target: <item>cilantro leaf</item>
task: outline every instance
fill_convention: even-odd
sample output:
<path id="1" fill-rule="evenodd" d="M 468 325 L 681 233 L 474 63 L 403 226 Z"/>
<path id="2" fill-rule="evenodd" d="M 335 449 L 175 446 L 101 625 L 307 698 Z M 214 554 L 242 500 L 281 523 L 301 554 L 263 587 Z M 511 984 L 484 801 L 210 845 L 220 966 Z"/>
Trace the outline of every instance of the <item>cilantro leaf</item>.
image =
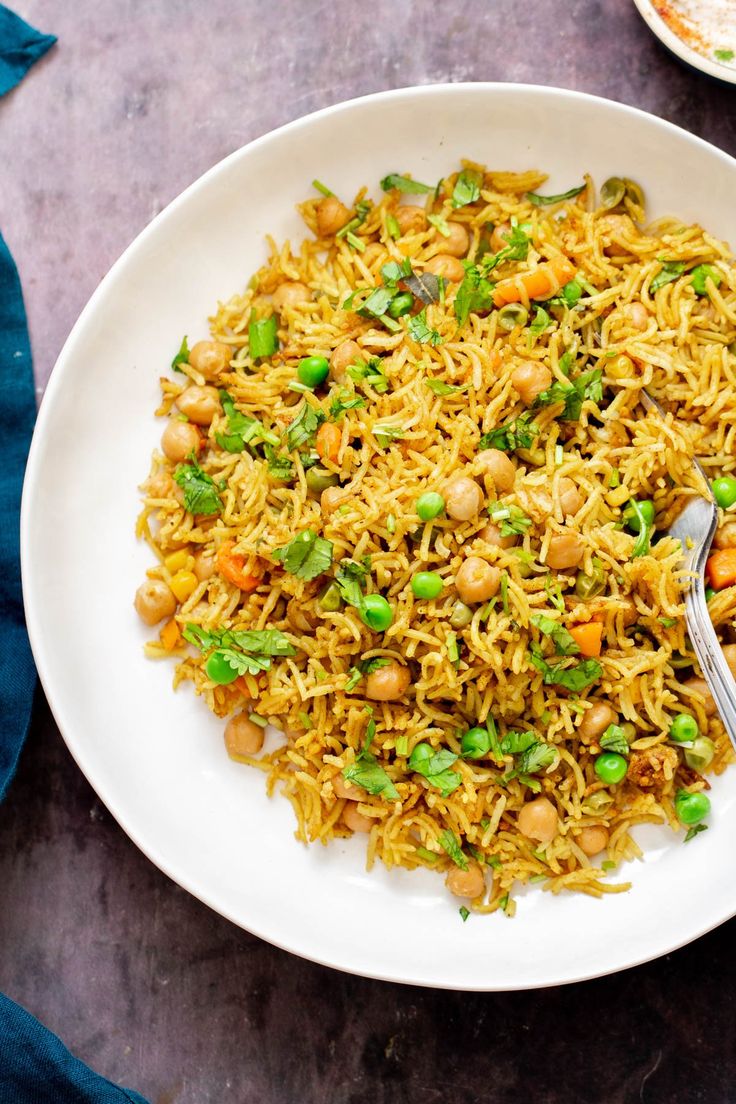
<path id="1" fill-rule="evenodd" d="M 484 277 L 478 266 L 469 266 L 466 271 L 465 276 L 459 288 L 454 301 L 454 312 L 459 326 L 463 326 L 471 312 L 476 313 L 490 309 L 493 304 L 493 295 L 494 285 Z"/>
<path id="2" fill-rule="evenodd" d="M 383 191 L 387 191 L 394 189 L 406 194 L 421 194 L 430 193 L 435 190 L 434 186 L 427 185 L 398 174 L 389 174 L 380 181 L 380 186 Z"/>
<path id="3" fill-rule="evenodd" d="M 285 546 L 273 550 L 274 558 L 281 561 L 286 571 L 298 578 L 309 581 L 331 568 L 333 553 L 333 546 L 331 542 L 321 537 L 311 529 L 307 529 L 296 536 Z"/>
<path id="4" fill-rule="evenodd" d="M 464 169 L 458 174 L 452 195 L 452 206 L 456 209 L 476 202 L 480 197 L 481 186 L 483 182 L 483 176 L 478 170 Z"/>
<path id="5" fill-rule="evenodd" d="M 503 236 L 509 244 L 497 253 L 484 258 L 482 264 L 483 272 L 487 274 L 503 262 L 507 260 L 523 261 L 527 259 L 528 254 L 531 243 L 531 239 L 526 230 L 531 228 L 530 224 L 518 225 L 512 227 L 510 232 Z"/>
<path id="6" fill-rule="evenodd" d="M 181 372 L 179 365 L 183 363 L 188 363 L 190 354 L 187 335 L 185 335 L 182 340 L 178 351 L 171 362 L 171 367 L 174 371 Z"/>
<path id="7" fill-rule="evenodd" d="M 344 692 L 351 692 L 365 676 L 380 668 L 392 663 L 391 658 L 379 656 L 370 659 L 361 661 L 358 665 L 351 668 L 349 673 L 349 677 L 344 687 Z"/>
<path id="8" fill-rule="evenodd" d="M 356 756 L 355 762 L 342 770 L 343 777 L 348 781 L 362 788 L 372 795 L 379 796 L 394 800 L 399 796 L 394 784 L 384 769 L 378 762 L 374 755 L 365 748 Z"/>
<path id="9" fill-rule="evenodd" d="M 631 555 L 632 559 L 640 557 L 649 553 L 651 540 L 651 534 L 654 527 L 650 522 L 642 507 L 642 503 L 634 498 L 629 501 L 626 513 L 631 513 L 638 523 L 638 534 Z"/>
<path id="10" fill-rule="evenodd" d="M 372 207 L 371 201 L 359 201 L 354 208 L 355 213 L 337 232 L 335 236 L 339 239 L 343 237 L 347 238 L 351 245 L 362 250 L 364 246 L 360 239 L 355 238 L 353 231 L 359 228 L 365 221 Z"/>
<path id="11" fill-rule="evenodd" d="M 553 642 L 556 654 L 566 656 L 579 653 L 579 647 L 570 633 L 560 622 L 543 614 L 532 615 L 531 622 L 544 636 L 549 637 Z"/>
<path id="12" fill-rule="evenodd" d="M 533 731 L 520 732 L 514 731 L 510 731 L 501 739 L 501 750 L 504 755 L 514 755 L 525 752 L 529 748 L 538 743 L 536 735 Z"/>
<path id="13" fill-rule="evenodd" d="M 440 300 L 442 278 L 432 273 L 412 273 L 404 278 L 403 282 L 409 290 L 425 305 L 429 305 Z"/>
<path id="14" fill-rule="evenodd" d="M 559 417 L 566 421 L 577 421 L 580 417 L 583 401 L 588 400 L 599 403 L 603 397 L 602 374 L 602 369 L 593 369 L 578 376 L 574 381 L 566 384 L 556 379 L 551 386 L 539 394 L 534 402 L 535 407 L 564 403 L 564 408 Z"/>
<path id="15" fill-rule="evenodd" d="M 296 650 L 282 631 L 270 629 L 272 630 L 226 630 L 226 640 L 247 653 L 269 656 L 291 656 L 296 654 Z"/>
<path id="16" fill-rule="evenodd" d="M 185 510 L 195 515 L 210 516 L 221 513 L 223 507 L 223 503 L 212 478 L 203 471 L 192 454 L 189 462 L 178 466 L 174 474 L 174 480 L 183 489 Z"/>
<path id="17" fill-rule="evenodd" d="M 395 285 L 400 281 L 404 280 L 412 275 L 412 268 L 410 258 L 405 258 L 400 263 L 394 260 L 391 261 L 382 266 L 381 273 L 385 285 Z"/>
<path id="18" fill-rule="evenodd" d="M 464 923 L 465 923 L 470 915 L 470 910 L 465 906 L 461 906 L 458 911 Z"/>
<path id="19" fill-rule="evenodd" d="M 379 357 L 372 357 L 366 362 L 360 361 L 348 366 L 346 370 L 350 378 L 356 383 L 364 382 L 379 394 L 384 393 L 388 390 L 389 383 L 381 367 L 381 361 Z"/>
<path id="20" fill-rule="evenodd" d="M 529 334 L 533 336 L 539 336 L 551 325 L 553 321 L 547 311 L 543 307 L 537 306 L 534 319 L 528 329 Z"/>
<path id="21" fill-rule="evenodd" d="M 731 49 L 714 49 L 714 55 L 717 60 L 726 62 L 734 59 L 734 51 Z"/>
<path id="22" fill-rule="evenodd" d="M 365 406 L 365 399 L 346 390 L 340 390 L 333 398 L 330 407 L 330 418 L 334 421 L 339 420 L 343 413 L 348 410 Z"/>
<path id="23" fill-rule="evenodd" d="M 280 630 L 227 630 L 217 629 L 205 630 L 193 623 L 186 623 L 182 634 L 186 640 L 203 652 L 210 653 L 214 651 L 234 670 L 240 675 L 247 674 L 257 674 L 270 668 L 272 656 L 293 656 L 297 651 Z"/>
<path id="24" fill-rule="evenodd" d="M 526 531 L 532 524 L 532 520 L 517 505 L 494 502 L 489 505 L 489 513 L 493 523 L 500 523 L 500 536 L 505 537 L 515 535 L 524 535 Z"/>
<path id="25" fill-rule="evenodd" d="M 545 301 L 547 305 L 565 306 L 571 309 L 577 304 L 581 297 L 583 292 L 583 288 L 577 280 L 573 279 L 562 287 L 559 294 Z"/>
<path id="26" fill-rule="evenodd" d="M 360 307 L 355 308 L 355 312 L 363 317 L 370 318 L 381 318 L 385 313 L 394 295 L 395 291 L 394 287 L 384 285 L 373 289 L 366 299 L 363 301 Z"/>
<path id="27" fill-rule="evenodd" d="M 702 832 L 707 830 L 709 826 L 701 823 L 690 828 L 689 829 L 684 838 L 684 842 L 687 843 L 697 835 Z"/>
<path id="28" fill-rule="evenodd" d="M 662 266 L 659 272 L 651 281 L 649 287 L 650 292 L 655 292 L 668 283 L 672 282 L 677 279 L 684 273 L 685 267 L 685 262 L 667 261 L 663 261 Z"/>
<path id="29" fill-rule="evenodd" d="M 532 446 L 535 438 L 539 432 L 539 428 L 533 421 L 533 414 L 526 413 L 513 420 L 481 436 L 478 446 L 479 450 L 494 448 L 504 451 L 513 451 L 520 448 L 528 448 Z"/>
<path id="30" fill-rule="evenodd" d="M 585 189 L 586 185 L 584 182 L 581 186 L 574 187 L 563 193 L 549 196 L 542 196 L 536 193 L 527 192 L 526 197 L 534 206 L 545 206 L 560 203 L 575 197 Z"/>
<path id="31" fill-rule="evenodd" d="M 400 426 L 386 425 L 375 425 L 372 429 L 372 433 L 379 445 L 385 449 L 392 440 L 404 437 L 404 431 Z"/>
<path id="32" fill-rule="evenodd" d="M 334 576 L 341 596 L 346 603 L 360 610 L 363 608 L 364 598 L 365 578 L 367 574 L 367 568 L 362 565 L 349 560 L 343 560 Z"/>
<path id="33" fill-rule="evenodd" d="M 254 445 L 260 442 L 265 442 L 272 446 L 279 444 L 279 438 L 273 431 L 267 430 L 259 420 L 244 414 L 235 407 L 235 402 L 226 390 L 220 390 L 219 395 L 222 407 L 227 417 L 227 433 L 216 433 L 215 438 L 220 447 L 229 452 L 235 453 L 242 452 L 247 445 Z"/>
<path id="34" fill-rule="evenodd" d="M 533 645 L 530 651 L 531 662 L 543 675 L 544 685 L 557 685 L 572 692 L 577 693 L 585 689 L 599 679 L 603 670 L 601 665 L 596 659 L 586 659 L 572 666 L 564 667 L 561 663 L 549 664 L 540 653 Z"/>
<path id="35" fill-rule="evenodd" d="M 717 289 L 721 285 L 722 279 L 721 275 L 717 269 L 710 265 L 706 264 L 700 264 L 691 270 L 692 284 L 693 289 L 697 295 L 702 296 L 707 294 L 706 280 L 711 279 Z"/>
<path id="36" fill-rule="evenodd" d="M 520 774 L 534 774 L 552 765 L 558 757 L 558 753 L 553 746 L 541 741 L 535 741 L 535 743 L 526 748 L 520 755 L 517 768 Z"/>
<path id="37" fill-rule="evenodd" d="M 308 442 L 311 444 L 318 428 L 325 419 L 324 413 L 314 408 L 305 400 L 297 415 L 287 427 L 285 432 L 288 451 L 293 451 Z"/>
<path id="38" fill-rule="evenodd" d="M 450 769 L 459 757 L 448 749 L 441 749 L 433 753 L 429 759 L 410 762 L 411 769 L 425 777 L 430 784 L 439 790 L 444 797 L 448 796 L 463 782 L 459 772 Z"/>
<path id="39" fill-rule="evenodd" d="M 443 342 L 439 332 L 429 327 L 426 318 L 426 307 L 421 312 L 409 318 L 408 329 L 410 336 L 416 341 L 422 344 L 428 343 L 436 347 Z"/>
<path id="40" fill-rule="evenodd" d="M 279 481 L 288 482 L 292 481 L 294 477 L 294 465 L 287 455 L 277 454 L 272 446 L 268 444 L 264 446 L 264 451 L 268 464 L 268 472 L 271 477 Z"/>
<path id="41" fill-rule="evenodd" d="M 606 729 L 600 739 L 600 745 L 603 750 L 616 753 L 627 757 L 629 753 L 629 745 L 624 733 L 623 727 L 612 722 Z"/>
<path id="42" fill-rule="evenodd" d="M 468 870 L 468 862 L 461 849 L 460 843 L 455 835 L 450 829 L 446 829 L 438 836 L 438 841 L 451 859 L 461 870 Z"/>
<path id="43" fill-rule="evenodd" d="M 465 390 L 465 386 L 455 385 L 451 385 L 440 379 L 429 378 L 425 378 L 424 383 L 436 396 L 444 396 Z"/>

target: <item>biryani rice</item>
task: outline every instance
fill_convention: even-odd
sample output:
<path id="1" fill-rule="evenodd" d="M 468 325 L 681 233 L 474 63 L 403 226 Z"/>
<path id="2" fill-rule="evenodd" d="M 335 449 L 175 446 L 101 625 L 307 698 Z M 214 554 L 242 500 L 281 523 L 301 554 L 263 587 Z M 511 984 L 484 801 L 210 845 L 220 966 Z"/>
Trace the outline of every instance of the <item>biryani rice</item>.
<path id="1" fill-rule="evenodd" d="M 467 228 L 471 242 L 467 260 L 472 262 L 488 224 L 531 223 L 529 257 L 498 269 L 502 279 L 560 255 L 569 258 L 587 283 L 578 308 L 555 313 L 556 324 L 532 341 L 527 326 L 501 331 L 496 310 L 472 313 L 460 328 L 452 308 L 458 284 L 448 284 L 444 303 L 429 304 L 425 318 L 442 343 L 418 343 L 402 324 L 396 334 L 342 306 L 353 291 L 380 285 L 382 265 L 409 258 L 416 273 L 443 250 L 444 235 L 433 225 L 394 240 L 389 219 L 406 197 L 390 190 L 355 231 L 361 250 L 336 237 L 270 244 L 270 259 L 241 294 L 220 305 L 211 320 L 211 338 L 232 348 L 231 369 L 219 378 L 241 412 L 282 433 L 304 401 L 328 414 L 330 397 L 323 388 L 307 398 L 288 389 L 301 357 L 331 354 L 346 339 L 356 340 L 366 359 L 377 356 L 390 385 L 384 393 L 354 384 L 365 403 L 342 416 L 340 463 L 322 465 L 339 475 L 344 492 L 336 508 L 326 512 L 308 490 L 305 469 L 294 452 L 295 483 L 276 482 L 256 450 L 229 453 L 216 445 L 215 434 L 227 431 L 225 414 L 215 416 L 198 462 L 222 490 L 222 511 L 216 518 L 192 516 L 169 477 L 176 466 L 156 451 L 137 528 L 160 560 L 148 575 L 171 582 L 164 560 L 175 549 L 214 551 L 229 539 L 261 586 L 247 595 L 214 571 L 177 607 L 175 622 L 210 629 L 281 629 L 296 648 L 295 656 L 274 657 L 269 670 L 222 686 L 209 679 L 201 655 L 182 642 L 172 650 L 153 640 L 149 657 L 177 656 L 175 685 L 190 681 L 217 717 L 250 708 L 287 734 L 278 750 L 243 761 L 266 772 L 269 794 L 280 788 L 295 809 L 298 838 L 306 843 L 351 834 L 342 821 L 346 800 L 335 795 L 334 780 L 359 756 L 371 716 L 376 726 L 371 751 L 396 785 L 397 801 L 362 792 L 356 810 L 370 821 L 367 861 L 447 872 L 454 865 L 438 839 L 449 828 L 467 853 L 483 859 L 487 892 L 472 904 L 477 911 L 513 910 L 512 889 L 533 880 L 554 894 L 571 889 L 596 896 L 629 888 L 608 878 L 611 867 L 642 855 L 630 832 L 639 824 L 664 823 L 679 831 L 673 803 L 677 786 L 697 791 L 708 783 L 685 766 L 653 792 L 628 781 L 609 787 L 594 772 L 597 741 L 583 742 L 576 733 L 590 701 L 604 701 L 636 729 L 632 752 L 667 744 L 671 717 L 684 709 L 716 744 L 711 770 L 719 774 L 733 758 L 723 726 L 681 678 L 684 665 L 695 666 L 686 634 L 679 547 L 663 536 L 641 557 L 631 559 L 632 535 L 621 524 L 622 510 L 632 498 L 653 500 L 659 530 L 665 529 L 690 496 L 704 493 L 692 460 L 697 455 L 710 478 L 736 468 L 736 276 L 728 247 L 697 227 L 667 217 L 643 229 L 631 204 L 613 214 L 597 208 L 593 184 L 567 203 L 537 207 L 525 195 L 543 185 L 545 174 L 482 171 L 479 201 L 453 210 L 451 175 L 439 197 L 427 196 L 426 209 Z M 558 831 L 547 845 L 527 838 L 515 827 L 518 813 L 535 794 L 517 777 L 500 784 L 497 764 L 459 757 L 454 765 L 463 783 L 446 798 L 408 765 L 411 750 L 421 741 L 460 754 L 462 732 L 491 718 L 502 733 L 534 728 L 560 754 L 537 782 L 558 813 Z M 545 364 L 554 379 L 567 384 L 560 360 L 573 349 L 576 371 L 603 369 L 604 400 L 585 400 L 578 422 L 563 421 L 552 404 L 533 411 L 540 433 L 531 447 L 510 452 L 518 471 L 512 495 L 497 495 L 478 462 L 479 437 L 527 411 L 510 381 L 521 362 Z M 392 605 L 393 622 L 383 634 L 372 632 L 349 604 L 327 613 L 318 604 L 325 579 L 301 580 L 275 564 L 271 553 L 308 528 L 333 543 L 333 564 L 370 557 L 369 590 L 382 593 Z M 603 623 L 602 677 L 577 696 L 543 681 L 529 659 L 530 641 L 540 639 L 529 618 L 541 612 L 575 625 L 597 616 Z M 490 519 L 418 521 L 415 504 L 420 493 L 442 489 L 459 472 L 479 481 L 486 501 L 512 500 L 533 522 L 512 548 L 490 547 L 477 535 Z M 455 633 L 463 651 L 453 663 L 449 619 L 457 595 L 452 583 L 467 553 L 480 556 L 507 574 L 507 606 L 476 605 L 469 625 Z M 602 564 L 606 591 L 593 600 L 577 598 L 569 573 L 547 571 L 549 542 L 572 528 L 584 543 L 582 572 Z M 346 693 L 346 676 L 359 662 L 382 656 L 412 667 L 410 691 L 398 701 L 368 701 L 364 681 Z M 270 314 L 271 295 L 286 281 L 307 285 L 312 299 L 280 311 L 278 352 L 255 364 L 247 346 L 250 317 Z M 715 267 L 722 281 L 707 297 L 697 297 L 686 278 L 650 291 L 662 258 Z M 176 398 L 188 384 L 212 383 L 186 362 L 179 377 L 163 377 L 159 416 L 176 416 Z M 734 635 L 736 587 L 711 600 L 713 620 L 726 642 Z M 444 592 L 434 601 L 417 601 L 409 583 L 418 566 L 442 575 Z M 591 858 L 575 841 L 581 828 L 599 825 L 610 832 L 606 853 Z M 572 479 L 584 503 L 566 523 L 560 503 L 560 480 Z M 639 397 L 644 387 L 668 409 L 665 418 L 643 411 Z M 300 206 L 307 227 L 315 234 L 317 198 Z M 437 396 L 426 384 L 428 377 L 463 389 Z M 631 303 L 646 309 L 644 329 L 633 326 Z M 374 426 L 399 428 L 396 439 L 373 435 Z M 611 798 L 596 811 L 586 803 L 601 791 Z M 524 287 L 517 279 L 520 302 L 533 311 Z M 560 584 L 563 611 L 550 599 Z M 350 378 L 329 385 L 352 389 Z"/>

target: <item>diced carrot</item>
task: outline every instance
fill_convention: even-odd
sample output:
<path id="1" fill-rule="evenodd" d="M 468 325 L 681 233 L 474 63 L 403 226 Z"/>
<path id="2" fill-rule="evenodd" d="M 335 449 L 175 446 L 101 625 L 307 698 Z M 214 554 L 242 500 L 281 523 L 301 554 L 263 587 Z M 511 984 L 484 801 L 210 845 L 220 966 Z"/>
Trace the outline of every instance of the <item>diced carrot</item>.
<path id="1" fill-rule="evenodd" d="M 592 621 L 574 626 L 568 630 L 577 644 L 582 655 L 588 657 L 600 656 L 601 652 L 603 627 L 601 623 L 596 621 Z"/>
<path id="2" fill-rule="evenodd" d="M 246 557 L 233 551 L 234 541 L 226 541 L 217 552 L 217 569 L 225 579 L 245 592 L 249 593 L 256 589 L 261 581 L 258 577 L 242 572 Z"/>
<path id="3" fill-rule="evenodd" d="M 328 460 L 337 464 L 342 437 L 341 431 L 334 423 L 328 422 L 324 422 L 320 427 L 317 433 L 315 445 L 317 453 L 323 461 Z"/>
<path id="4" fill-rule="evenodd" d="M 712 587 L 717 590 L 736 584 L 736 548 L 725 548 L 714 553 L 707 559 L 706 574 Z"/>
<path id="5" fill-rule="evenodd" d="M 166 622 L 160 631 L 159 636 L 163 647 L 168 651 L 173 650 L 178 644 L 180 640 L 180 630 L 177 622 L 172 618 Z"/>
<path id="6" fill-rule="evenodd" d="M 246 680 L 244 676 L 239 676 L 232 684 L 233 688 L 237 688 L 243 697 L 249 700 L 253 697 L 252 696 Z"/>
<path id="7" fill-rule="evenodd" d="M 542 298 L 557 290 L 572 279 L 578 270 L 566 257 L 558 256 L 528 272 L 500 281 L 494 290 L 493 299 L 495 306 L 500 307 L 509 303 L 519 302 L 523 299 L 522 288 L 529 299 Z"/>

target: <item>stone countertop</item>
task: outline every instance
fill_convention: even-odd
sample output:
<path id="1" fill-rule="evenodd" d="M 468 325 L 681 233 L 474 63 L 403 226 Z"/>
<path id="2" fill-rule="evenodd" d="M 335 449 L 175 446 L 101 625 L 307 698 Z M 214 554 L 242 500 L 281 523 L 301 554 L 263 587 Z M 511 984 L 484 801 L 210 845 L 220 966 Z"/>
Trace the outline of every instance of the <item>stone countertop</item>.
<path id="1" fill-rule="evenodd" d="M 173 884 L 142 856 L 101 805 L 73 763 L 40 693 L 19 774 L 0 813 L 0 988 L 55 1029 L 78 1055 L 104 1074 L 147 1095 L 153 1104 L 433 1104 L 488 1104 L 515 1099 L 542 1104 L 730 1104 L 736 1097 L 733 922 L 658 962 L 583 985 L 519 994 L 460 994 L 397 986 L 350 977 L 297 959 L 232 926 Z M 383 89 L 444 81 L 499 80 L 559 85 L 605 96 L 660 114 L 736 155 L 736 93 L 682 67 L 653 38 L 628 0 L 447 0 L 442 6 L 414 0 L 377 0 L 329 5 L 320 0 L 74 0 L 17 0 L 16 10 L 41 30 L 58 34 L 59 43 L 0 106 L 0 141 L 3 151 L 0 227 L 18 262 L 27 302 L 40 393 L 74 320 L 107 269 L 147 222 L 189 183 L 226 154 L 286 121 L 340 100 Z"/>

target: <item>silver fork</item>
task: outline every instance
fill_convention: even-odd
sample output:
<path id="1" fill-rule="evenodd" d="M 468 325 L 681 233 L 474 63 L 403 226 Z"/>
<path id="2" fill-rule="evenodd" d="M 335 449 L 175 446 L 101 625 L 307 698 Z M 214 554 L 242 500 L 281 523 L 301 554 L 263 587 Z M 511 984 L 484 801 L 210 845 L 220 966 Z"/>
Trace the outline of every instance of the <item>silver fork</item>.
<path id="1" fill-rule="evenodd" d="M 708 612 L 704 578 L 706 562 L 717 527 L 718 513 L 714 502 L 702 497 L 692 497 L 666 533 L 681 542 L 684 566 L 693 576 L 685 594 L 686 623 L 691 641 L 705 680 L 709 687 L 722 721 L 735 749 L 736 747 L 736 683 L 727 664 Z M 642 400 L 645 408 L 654 410 L 664 417 L 664 409 L 644 390 Z M 707 486 L 707 476 L 696 458 L 693 463 Z"/>

